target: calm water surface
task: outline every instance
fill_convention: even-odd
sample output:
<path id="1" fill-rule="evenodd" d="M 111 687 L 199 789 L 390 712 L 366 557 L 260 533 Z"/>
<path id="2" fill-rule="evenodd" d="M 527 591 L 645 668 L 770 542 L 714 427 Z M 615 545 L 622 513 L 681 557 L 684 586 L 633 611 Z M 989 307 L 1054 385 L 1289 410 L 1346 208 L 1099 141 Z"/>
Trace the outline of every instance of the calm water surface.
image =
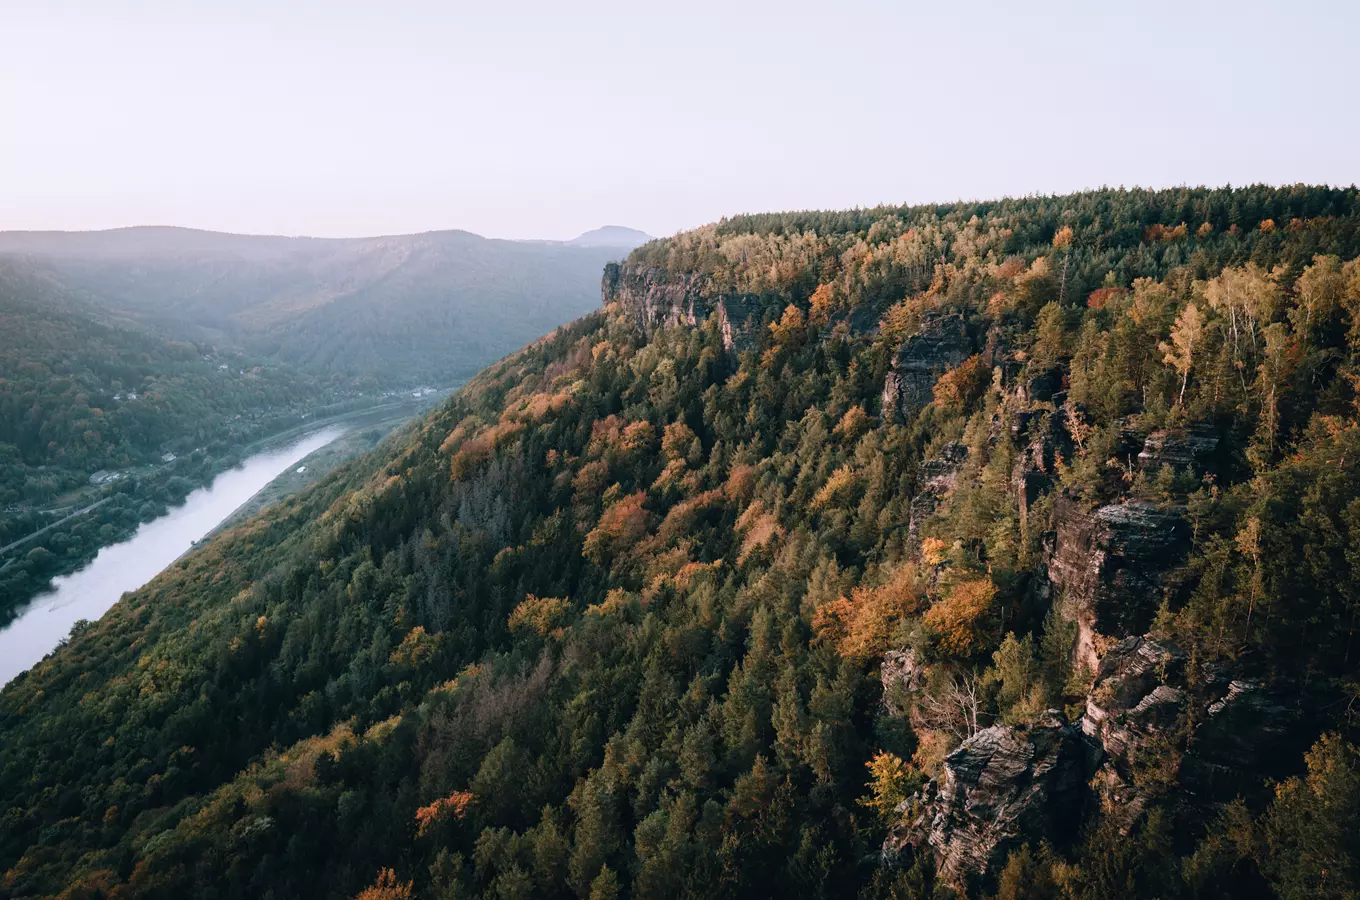
<path id="1" fill-rule="evenodd" d="M 125 592 L 135 590 L 151 580 L 285 469 L 339 437 L 344 429 L 331 427 L 314 433 L 283 447 L 253 455 L 236 468 L 218 475 L 211 485 L 191 492 L 182 506 L 171 509 L 167 515 L 142 525 L 129 540 L 103 548 L 84 569 L 52 580 L 52 590 L 35 598 L 14 621 L 0 631 L 0 685 L 5 683 L 46 656 L 68 634 L 76 620 L 100 618 Z"/>

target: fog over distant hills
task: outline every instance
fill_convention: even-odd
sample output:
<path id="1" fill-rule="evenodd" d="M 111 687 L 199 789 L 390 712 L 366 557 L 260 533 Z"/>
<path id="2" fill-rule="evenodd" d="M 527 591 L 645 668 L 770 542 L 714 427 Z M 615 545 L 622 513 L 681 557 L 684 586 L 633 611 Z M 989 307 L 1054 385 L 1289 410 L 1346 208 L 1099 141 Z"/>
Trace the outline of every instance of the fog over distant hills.
<path id="1" fill-rule="evenodd" d="M 180 337 L 223 344 L 297 365 L 309 371 L 390 382 L 451 379 L 468 375 L 492 360 L 597 306 L 602 265 L 650 239 L 640 231 L 610 225 L 565 242 L 497 240 L 458 230 L 359 238 L 324 238 L 228 234 L 177 227 L 144 226 L 92 232 L 0 232 L 0 259 L 18 260 L 111 312 Z"/>

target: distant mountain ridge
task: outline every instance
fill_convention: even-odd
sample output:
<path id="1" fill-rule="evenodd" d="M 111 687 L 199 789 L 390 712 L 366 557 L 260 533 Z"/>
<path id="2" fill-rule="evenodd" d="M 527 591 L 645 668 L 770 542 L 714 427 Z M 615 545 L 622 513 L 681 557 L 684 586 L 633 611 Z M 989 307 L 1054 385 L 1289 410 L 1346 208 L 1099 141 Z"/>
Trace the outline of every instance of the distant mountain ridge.
<path id="1" fill-rule="evenodd" d="M 584 233 L 566 243 L 570 245 L 582 247 L 625 247 L 631 250 L 652 240 L 651 236 L 636 229 L 614 225 L 607 225 Z"/>
<path id="2" fill-rule="evenodd" d="M 555 244 L 580 247 L 634 248 L 654 239 L 643 231 L 623 226 L 607 225 L 587 231 L 568 241 L 535 240 L 521 241 L 485 237 L 462 229 L 444 229 L 403 234 L 354 237 L 323 237 L 222 232 L 178 226 L 141 225 L 88 231 L 34 230 L 0 231 L 0 253 L 46 257 L 95 257 L 108 259 L 149 256 L 159 257 L 191 254 L 261 259 L 311 253 L 323 253 L 340 248 L 382 242 L 461 237 L 472 240 L 511 243 Z"/>
<path id="3" fill-rule="evenodd" d="M 610 225 L 566 242 L 501 240 L 458 230 L 357 238 L 325 238 L 229 234 L 175 227 L 140 226 L 93 232 L 0 232 L 0 256 L 15 257 L 113 314 L 133 318 L 178 337 L 223 344 L 299 366 L 307 371 L 388 382 L 445 381 L 469 375 L 489 362 L 598 306 L 601 267 L 649 239 L 642 232 Z"/>

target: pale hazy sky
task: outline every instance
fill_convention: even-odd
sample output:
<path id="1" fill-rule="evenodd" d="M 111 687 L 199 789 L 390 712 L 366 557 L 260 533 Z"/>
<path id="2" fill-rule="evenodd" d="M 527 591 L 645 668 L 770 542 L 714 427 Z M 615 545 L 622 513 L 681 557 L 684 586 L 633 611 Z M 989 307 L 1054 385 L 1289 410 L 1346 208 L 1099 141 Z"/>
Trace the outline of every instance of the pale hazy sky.
<path id="1" fill-rule="evenodd" d="M 354 236 L 460 227 L 490 236 L 565 238 L 604 223 L 624 224 L 662 235 L 744 211 L 920 202 L 1064 191 L 1098 186 L 1357 181 L 1360 146 L 1356 4 L 1347 2 L 1075 2 L 1071 3 L 745 2 L 523 2 L 100 0 L 0 0 L 0 229 L 173 224 L 242 232 Z"/>

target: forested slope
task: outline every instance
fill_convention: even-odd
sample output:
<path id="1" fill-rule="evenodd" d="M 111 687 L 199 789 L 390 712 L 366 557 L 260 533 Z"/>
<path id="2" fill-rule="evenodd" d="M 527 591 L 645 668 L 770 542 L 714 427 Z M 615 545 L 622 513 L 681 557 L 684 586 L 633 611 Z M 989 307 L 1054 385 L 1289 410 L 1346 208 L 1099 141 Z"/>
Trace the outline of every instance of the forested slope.
<path id="1" fill-rule="evenodd" d="M 11 548 L 0 557 L 0 621 L 57 575 L 80 566 L 106 544 L 132 532 L 142 522 L 163 513 L 167 503 L 177 503 L 249 443 L 297 425 L 327 403 L 353 398 L 296 369 L 172 338 L 119 318 L 29 266 L 0 261 L 0 547 Z M 10 545 L 98 501 L 99 509 L 19 547 Z M 91 476 L 103 470 L 112 480 L 92 487 Z"/>
<path id="2" fill-rule="evenodd" d="M 11 895 L 264 897 L 669 896 L 1354 897 L 1360 889 L 1355 707 L 1360 549 L 1360 191 L 1258 187 L 1234 190 L 1114 191 L 976 204 L 743 217 L 646 245 L 605 273 L 605 308 L 494 365 L 405 435 L 185 559 L 0 694 L 0 888 Z"/>
<path id="3" fill-rule="evenodd" d="M 212 347 L 173 339 L 145 329 L 109 325 L 99 311 L 31 269 L 0 264 L 0 466 L 0 506 L 22 499 L 42 499 L 72 486 L 62 480 L 69 473 L 81 484 L 91 471 L 157 461 L 165 451 L 189 449 L 210 438 L 250 435 L 252 423 L 236 421 L 240 414 L 295 408 L 302 412 L 323 398 L 322 384 L 287 367 L 265 366 L 237 354 L 217 354 Z"/>

